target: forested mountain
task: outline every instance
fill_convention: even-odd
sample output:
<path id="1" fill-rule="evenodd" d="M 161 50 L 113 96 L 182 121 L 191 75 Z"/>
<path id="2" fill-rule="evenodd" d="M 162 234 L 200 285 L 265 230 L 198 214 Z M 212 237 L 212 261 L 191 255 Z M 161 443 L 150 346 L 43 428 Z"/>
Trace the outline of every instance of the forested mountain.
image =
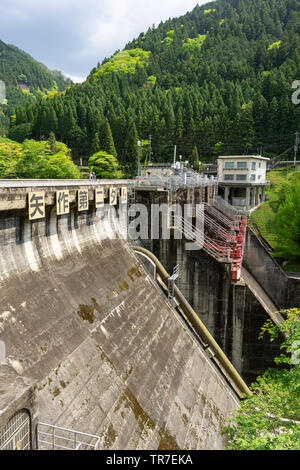
<path id="1" fill-rule="evenodd" d="M 52 130 L 58 138 L 72 147 L 74 157 L 90 155 L 99 149 L 104 150 L 102 143 L 107 136 L 107 128 L 111 130 L 116 151 L 123 169 L 135 173 L 136 157 L 136 140 L 152 136 L 153 160 L 171 161 L 174 143 L 184 158 L 189 157 L 196 145 L 200 158 L 208 160 L 219 154 L 258 152 L 262 147 L 264 154 L 278 154 L 294 144 L 294 132 L 300 129 L 300 107 L 292 103 L 292 83 L 300 77 L 300 0 L 217 0 L 193 10 L 182 17 L 172 19 L 151 28 L 93 69 L 85 83 L 71 86 L 64 95 L 39 100 L 35 105 L 30 104 L 24 109 L 16 109 L 15 117 L 11 121 L 10 137 L 24 139 L 24 132 L 37 139 L 48 136 Z"/>
<path id="2" fill-rule="evenodd" d="M 16 106 L 24 106 L 29 103 L 34 103 L 38 97 L 51 92 L 63 91 L 73 82 L 58 71 L 51 71 L 44 65 L 36 61 L 32 57 L 15 46 L 6 44 L 0 40 L 0 81 L 5 82 L 5 100 L 0 110 L 8 117 L 13 113 Z M 4 123 L 3 113 L 0 122 Z"/>

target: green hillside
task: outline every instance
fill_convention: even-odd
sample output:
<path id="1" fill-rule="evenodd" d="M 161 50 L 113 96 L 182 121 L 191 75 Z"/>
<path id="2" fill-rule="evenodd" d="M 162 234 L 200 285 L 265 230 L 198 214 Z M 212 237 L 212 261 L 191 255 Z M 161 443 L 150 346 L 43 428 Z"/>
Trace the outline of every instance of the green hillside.
<path id="1" fill-rule="evenodd" d="M 109 124 L 122 169 L 129 174 L 134 174 L 137 151 L 134 138 L 147 139 L 151 133 L 153 148 L 153 159 L 157 161 L 171 161 L 173 156 L 173 145 L 177 145 L 178 152 L 188 159 L 196 145 L 200 159 L 208 161 L 215 158 L 220 150 L 223 154 L 254 153 L 263 151 L 265 156 L 279 154 L 293 145 L 295 131 L 300 129 L 300 107 L 292 103 L 292 83 L 300 78 L 300 4 L 298 0 L 217 0 L 200 7 L 198 6 L 186 15 L 163 22 L 156 28 L 152 27 L 94 68 L 85 83 L 71 86 L 64 95 L 41 100 L 34 106 L 28 105 L 25 110 L 18 110 L 12 124 L 12 137 L 19 140 L 28 136 L 39 139 L 53 131 L 59 140 L 66 142 L 73 151 L 73 157 L 92 155 L 97 141 L 101 150 L 101 132 L 106 118 Z"/>
<path id="2" fill-rule="evenodd" d="M 48 141 L 43 141 L 27 140 L 22 143 L 18 143 L 6 138 L 0 137 L 0 178 L 9 179 L 23 178 L 34 179 L 80 179 L 80 173 L 70 156 L 70 152 L 65 144 L 56 141 L 52 134 Z"/>
<path id="3" fill-rule="evenodd" d="M 252 213 L 249 219 L 249 224 L 256 232 L 260 233 L 272 248 L 272 254 L 281 264 L 284 270 L 298 272 L 300 271 L 299 232 L 299 211 L 294 201 L 290 202 L 288 200 L 289 194 L 294 194 L 297 201 L 297 195 L 296 191 L 300 189 L 300 164 L 295 167 L 292 165 L 280 168 L 272 171 L 267 174 L 270 181 L 270 186 L 266 191 L 268 200 Z M 293 231 L 293 226 L 297 229 Z"/>
<path id="4" fill-rule="evenodd" d="M 5 119 L 4 116 L 8 117 L 15 112 L 16 106 L 24 106 L 29 103 L 35 103 L 38 97 L 53 92 L 64 91 L 73 82 L 58 71 L 51 71 L 44 65 L 36 61 L 29 55 L 15 46 L 6 44 L 0 40 L 0 81 L 5 82 L 5 99 L 4 103 L 0 103 L 0 126 L 9 121 L 9 119 Z"/>

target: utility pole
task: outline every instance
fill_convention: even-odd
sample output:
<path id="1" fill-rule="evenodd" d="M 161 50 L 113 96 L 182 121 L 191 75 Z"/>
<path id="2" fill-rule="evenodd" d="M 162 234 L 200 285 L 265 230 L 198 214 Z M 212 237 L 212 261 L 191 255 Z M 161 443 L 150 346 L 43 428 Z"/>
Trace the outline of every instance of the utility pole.
<path id="1" fill-rule="evenodd" d="M 152 163 L 151 162 L 152 148 L 152 135 L 149 135 L 149 155 L 148 164 Z"/>
<path id="2" fill-rule="evenodd" d="M 137 141 L 138 151 L 138 185 L 140 185 L 140 175 L 141 177 L 140 172 L 140 153 L 141 141 L 139 140 Z"/>
<path id="3" fill-rule="evenodd" d="M 299 148 L 300 140 L 300 133 L 298 130 L 295 135 L 296 135 L 294 150 L 294 165 L 296 168 L 297 157 L 297 153 Z"/>
<path id="4" fill-rule="evenodd" d="M 176 165 L 176 157 L 177 151 L 177 147 L 175 144 L 174 149 L 174 159 L 173 164 L 174 162 L 174 169 Z"/>

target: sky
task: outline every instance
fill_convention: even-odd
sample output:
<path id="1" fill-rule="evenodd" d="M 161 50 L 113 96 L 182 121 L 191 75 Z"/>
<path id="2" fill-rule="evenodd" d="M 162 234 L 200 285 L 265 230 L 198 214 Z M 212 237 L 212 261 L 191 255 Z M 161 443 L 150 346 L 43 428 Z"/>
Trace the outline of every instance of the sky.
<path id="1" fill-rule="evenodd" d="M 0 0 L 0 39 L 6 43 L 15 45 L 29 54 L 52 70 L 56 69 L 61 71 L 75 82 L 83 81 L 94 67 L 106 57 L 110 57 L 116 50 L 124 48 L 126 44 L 153 25 L 157 26 L 162 21 L 183 15 L 194 8 L 198 4 L 203 6 L 208 0 L 84 0 Z"/>

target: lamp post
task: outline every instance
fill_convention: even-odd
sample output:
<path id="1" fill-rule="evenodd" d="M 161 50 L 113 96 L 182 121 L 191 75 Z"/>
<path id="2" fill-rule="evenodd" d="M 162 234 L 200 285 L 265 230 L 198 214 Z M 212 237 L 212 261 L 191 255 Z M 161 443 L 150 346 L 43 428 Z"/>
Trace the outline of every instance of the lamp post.
<path id="1" fill-rule="evenodd" d="M 138 151 L 138 185 L 140 185 L 140 175 L 141 177 L 140 172 L 140 153 L 141 141 L 139 140 L 137 141 Z"/>

